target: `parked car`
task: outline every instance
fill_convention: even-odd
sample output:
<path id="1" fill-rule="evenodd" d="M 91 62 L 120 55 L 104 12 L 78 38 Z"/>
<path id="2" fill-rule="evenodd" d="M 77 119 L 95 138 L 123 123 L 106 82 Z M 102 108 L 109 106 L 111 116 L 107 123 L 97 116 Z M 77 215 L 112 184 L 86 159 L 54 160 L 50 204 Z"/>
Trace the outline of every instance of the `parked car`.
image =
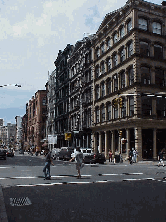
<path id="1" fill-rule="evenodd" d="M 92 149 L 90 148 L 80 148 L 81 152 L 83 153 L 83 157 L 90 155 L 94 154 L 92 153 Z"/>
<path id="2" fill-rule="evenodd" d="M 70 160 L 71 159 L 71 155 L 73 152 L 74 151 L 73 148 L 69 147 L 70 148 L 66 147 L 61 147 L 61 149 L 59 153 L 59 160 Z"/>
<path id="3" fill-rule="evenodd" d="M 20 149 L 19 152 L 19 154 L 24 154 L 24 150 L 22 149 Z"/>
<path id="4" fill-rule="evenodd" d="M 95 163 L 99 163 L 104 164 L 105 161 L 106 163 L 105 155 L 102 153 L 97 153 L 95 154 L 94 155 L 94 159 L 90 162 Z"/>
<path id="5" fill-rule="evenodd" d="M 4 158 L 2 159 L 6 160 L 6 150 L 2 148 L 0 148 L 0 158 Z"/>
<path id="6" fill-rule="evenodd" d="M 94 154 L 89 154 L 91 155 L 87 155 L 83 158 L 83 162 L 87 164 L 95 163 L 94 158 Z"/>
<path id="7" fill-rule="evenodd" d="M 8 158 L 9 157 L 14 157 L 14 153 L 12 149 L 8 149 L 6 154 Z"/>

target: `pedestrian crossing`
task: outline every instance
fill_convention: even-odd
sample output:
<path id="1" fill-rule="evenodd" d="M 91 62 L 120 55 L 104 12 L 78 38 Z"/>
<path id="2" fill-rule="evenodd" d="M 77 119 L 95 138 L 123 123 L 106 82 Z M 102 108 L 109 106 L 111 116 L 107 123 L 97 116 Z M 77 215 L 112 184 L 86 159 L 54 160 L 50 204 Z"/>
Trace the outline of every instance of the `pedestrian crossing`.
<path id="1" fill-rule="evenodd" d="M 124 182 L 143 181 L 147 180 L 151 181 L 166 182 L 166 177 L 156 179 L 151 177 L 146 177 L 145 178 L 143 173 L 139 172 L 140 173 L 125 173 L 113 174 L 115 173 L 109 174 L 105 174 L 91 175 L 89 174 L 81 175 L 81 179 L 77 179 L 77 175 L 53 175 L 51 176 L 51 180 L 47 180 L 43 181 L 44 177 L 45 176 L 20 176 L 6 177 L 2 177 L 0 178 L 0 182 L 4 187 L 3 182 L 5 180 L 13 180 L 17 181 L 13 183 L 12 182 L 10 186 L 24 187 L 44 186 L 64 185 L 69 184 L 84 184 L 103 183 L 120 182 Z M 134 177 L 128 178 L 124 178 L 124 177 L 129 175 Z M 144 177 L 139 178 L 136 178 L 136 176 L 142 176 Z M 19 183 L 22 181 L 24 183 Z M 116 176 L 120 176 L 120 178 L 118 177 Z"/>

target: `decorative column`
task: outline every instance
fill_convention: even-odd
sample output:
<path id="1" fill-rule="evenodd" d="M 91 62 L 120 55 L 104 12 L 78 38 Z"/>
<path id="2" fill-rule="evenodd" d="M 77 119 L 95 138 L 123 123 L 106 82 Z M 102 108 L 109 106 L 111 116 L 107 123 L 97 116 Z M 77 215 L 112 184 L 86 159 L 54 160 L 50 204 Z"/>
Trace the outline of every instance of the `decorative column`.
<path id="1" fill-rule="evenodd" d="M 126 157 L 130 156 L 129 155 L 130 145 L 130 130 L 128 129 L 126 129 L 126 140 L 127 138 L 126 147 Z"/>
<path id="2" fill-rule="evenodd" d="M 138 161 L 141 160 L 142 160 L 142 131 L 141 127 L 136 127 L 135 130 L 135 149 L 137 150 L 138 154 Z"/>
<path id="3" fill-rule="evenodd" d="M 99 132 L 99 153 L 102 153 L 102 139 L 101 132 Z"/>
<path id="4" fill-rule="evenodd" d="M 157 156 L 156 147 L 156 129 L 153 129 L 153 159 L 156 160 L 157 160 Z"/>
<path id="5" fill-rule="evenodd" d="M 113 131 L 115 130 L 111 131 L 112 140 L 111 141 L 111 146 L 112 152 L 114 155 L 115 151 L 115 131 Z"/>
<path id="6" fill-rule="evenodd" d="M 104 131 L 105 135 L 105 157 L 108 157 L 108 131 Z"/>

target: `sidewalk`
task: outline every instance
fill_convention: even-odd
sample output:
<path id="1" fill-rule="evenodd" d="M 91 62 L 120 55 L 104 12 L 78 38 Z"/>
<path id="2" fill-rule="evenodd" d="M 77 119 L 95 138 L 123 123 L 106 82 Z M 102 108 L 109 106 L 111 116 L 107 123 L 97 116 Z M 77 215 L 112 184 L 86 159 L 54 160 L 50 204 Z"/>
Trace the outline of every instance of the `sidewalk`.
<path id="1" fill-rule="evenodd" d="M 0 187 L 0 222 L 8 222 L 6 211 L 6 208 L 5 207 L 3 193 L 1 185 Z"/>
<path id="2" fill-rule="evenodd" d="M 141 160 L 143 161 L 139 161 L 135 163 L 132 164 L 146 164 L 153 165 L 157 165 L 159 161 L 157 160 Z M 123 164 L 121 165 L 125 164 L 130 165 L 129 161 L 128 160 L 124 161 L 122 162 L 124 163 L 116 163 L 114 164 L 114 162 L 109 162 L 109 160 L 106 160 L 105 164 L 107 165 L 119 165 Z"/>

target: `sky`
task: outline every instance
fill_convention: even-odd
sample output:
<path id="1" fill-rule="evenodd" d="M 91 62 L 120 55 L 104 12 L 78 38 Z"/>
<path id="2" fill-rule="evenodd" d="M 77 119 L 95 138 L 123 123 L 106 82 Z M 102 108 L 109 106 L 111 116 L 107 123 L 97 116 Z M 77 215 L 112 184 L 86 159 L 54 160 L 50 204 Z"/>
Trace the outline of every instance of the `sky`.
<path id="1" fill-rule="evenodd" d="M 48 79 L 48 71 L 51 72 L 55 69 L 54 62 L 56 60 L 59 50 L 63 50 L 67 44 L 75 44 L 76 42 L 84 37 L 84 33 L 95 34 L 106 14 L 124 6 L 127 0 L 65 0 L 0 0 L 0 83 L 0 91 L 0 118 L 5 119 L 5 126 L 8 122 L 15 123 L 15 115 L 22 116 L 25 114 L 25 105 L 32 97 L 36 91 L 45 89 L 45 85 Z M 153 0 L 150 2 L 161 5 L 162 0 Z M 20 83 L 21 87 L 13 86 Z M 8 84 L 15 84 L 13 85 L 6 85 Z"/>

